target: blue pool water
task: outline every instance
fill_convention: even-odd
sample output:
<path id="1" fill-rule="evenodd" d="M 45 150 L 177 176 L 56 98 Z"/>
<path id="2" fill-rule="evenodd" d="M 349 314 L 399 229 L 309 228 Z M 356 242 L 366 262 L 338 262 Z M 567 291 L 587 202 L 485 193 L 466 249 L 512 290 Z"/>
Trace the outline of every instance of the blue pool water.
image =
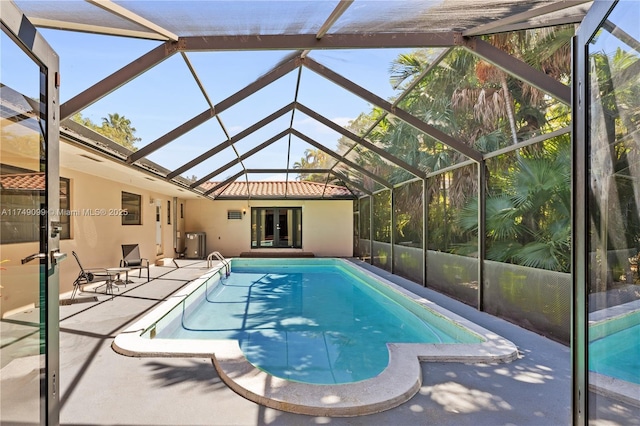
<path id="1" fill-rule="evenodd" d="M 387 342 L 402 343 L 441 343 L 478 342 L 477 336 L 462 334 L 459 327 L 428 311 L 409 299 L 399 302 L 387 296 L 382 288 L 371 283 L 368 277 L 358 276 L 358 271 L 328 262 L 288 260 L 286 264 L 275 265 L 272 260 L 252 261 L 234 260 L 230 276 L 208 282 L 206 291 L 183 307 L 183 312 L 167 325 L 160 328 L 155 337 L 171 339 L 236 339 L 249 362 L 272 375 L 291 380 L 319 384 L 349 383 L 374 377 L 384 370 L 388 363 Z M 416 314 L 407 309 L 407 303 L 412 303 L 417 307 Z"/>
<path id="2" fill-rule="evenodd" d="M 598 373 L 640 385 L 640 346 L 638 338 L 640 334 L 640 311 L 611 321 L 601 327 L 608 327 L 612 332 L 590 342 L 589 349 L 589 369 Z"/>

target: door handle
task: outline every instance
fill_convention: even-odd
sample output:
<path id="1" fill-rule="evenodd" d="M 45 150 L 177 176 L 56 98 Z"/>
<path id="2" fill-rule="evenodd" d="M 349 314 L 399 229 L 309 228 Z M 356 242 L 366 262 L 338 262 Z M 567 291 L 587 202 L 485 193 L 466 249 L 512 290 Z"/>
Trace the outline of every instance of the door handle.
<path id="1" fill-rule="evenodd" d="M 55 249 L 51 251 L 51 264 L 54 265 L 66 259 L 67 257 L 67 253 L 60 253 L 59 249 Z"/>
<path id="2" fill-rule="evenodd" d="M 62 261 L 67 258 L 67 253 L 62 253 L 57 249 L 51 251 L 50 256 L 51 264 L 54 265 Z M 27 263 L 35 259 L 43 259 L 47 257 L 45 253 L 35 253 L 21 259 L 21 264 Z"/>
<path id="3" fill-rule="evenodd" d="M 45 253 L 34 253 L 22 259 L 21 260 L 21 264 L 24 264 L 29 262 L 37 258 L 40 259 L 46 258 L 47 257 Z"/>

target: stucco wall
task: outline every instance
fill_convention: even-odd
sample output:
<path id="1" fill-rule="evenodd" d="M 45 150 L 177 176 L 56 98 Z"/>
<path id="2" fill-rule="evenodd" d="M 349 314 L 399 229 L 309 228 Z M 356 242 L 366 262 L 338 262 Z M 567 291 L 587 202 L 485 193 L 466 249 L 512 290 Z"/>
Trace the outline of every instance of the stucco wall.
<path id="1" fill-rule="evenodd" d="M 143 190 L 116 182 L 63 168 L 59 175 L 71 179 L 71 210 L 80 215 L 71 217 L 71 239 L 60 241 L 60 251 L 68 253 L 68 259 L 61 265 L 60 284 L 61 292 L 70 290 L 79 270 L 78 265 L 70 253 L 75 250 L 85 268 L 118 266 L 122 256 L 121 244 L 139 244 L 142 257 L 149 259 L 153 264 L 157 258 L 174 256 L 173 241 L 173 216 L 171 225 L 167 223 L 167 201 L 171 200 L 173 209 L 173 197 Z M 121 191 L 142 195 L 141 206 L 142 225 L 122 225 L 121 217 L 108 215 L 110 210 L 121 208 Z M 156 201 L 160 203 L 161 209 L 162 254 L 156 254 L 156 228 L 155 205 Z M 83 214 L 86 209 L 102 209 L 107 211 L 107 215 L 93 215 Z M 177 203 L 186 203 L 179 199 Z"/>
<path id="2" fill-rule="evenodd" d="M 272 200 L 233 201 L 229 200 L 187 200 L 186 209 L 186 232 L 206 232 L 207 253 L 218 251 L 226 257 L 234 257 L 243 252 L 250 252 L 298 251 L 311 252 L 318 256 L 349 257 L 353 255 L 353 209 L 351 200 L 294 200 L 288 201 Z M 302 207 L 302 249 L 279 248 L 251 249 L 251 207 Z M 246 215 L 240 220 L 227 220 L 227 210 L 246 210 Z"/>
<path id="3" fill-rule="evenodd" d="M 75 215 L 71 217 L 71 239 L 60 240 L 60 251 L 69 255 L 60 265 L 60 293 L 72 291 L 72 284 L 80 271 L 71 251 L 76 252 L 85 268 L 98 267 L 117 267 L 122 257 L 121 244 L 139 244 L 142 257 L 148 258 L 152 264 L 157 258 L 174 256 L 173 241 L 173 216 L 171 225 L 167 224 L 167 201 L 171 199 L 173 211 L 173 197 L 147 191 L 94 176 L 67 169 L 61 168 L 60 177 L 70 178 L 71 210 Z M 24 286 L 25 275 L 30 281 L 37 273 L 39 267 L 36 261 L 20 266 L 20 259 L 39 250 L 36 242 L 30 243 L 7 244 L 2 247 L 2 258 L 11 260 L 3 265 L 7 269 L 2 271 L 2 302 L 0 306 L 0 315 L 24 306 L 38 303 L 37 286 Z M 109 210 L 117 210 L 121 208 L 121 191 L 142 195 L 142 225 L 122 225 L 120 216 L 109 215 Z M 163 255 L 156 254 L 156 233 L 155 200 L 160 200 L 161 206 L 162 240 Z M 95 213 L 96 209 L 106 210 L 107 214 L 88 214 L 89 209 Z M 184 230 L 184 220 L 179 220 L 179 204 L 178 215 L 179 229 Z M 178 204 L 186 202 L 182 199 L 178 199 Z M 149 203 L 152 198 L 155 204 Z"/>

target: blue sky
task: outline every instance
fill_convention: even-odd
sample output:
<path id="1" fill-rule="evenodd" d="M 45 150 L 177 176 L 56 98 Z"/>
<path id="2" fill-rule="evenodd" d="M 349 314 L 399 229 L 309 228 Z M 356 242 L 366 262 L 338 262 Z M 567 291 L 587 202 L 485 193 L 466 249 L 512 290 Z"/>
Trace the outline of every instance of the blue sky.
<path id="1" fill-rule="evenodd" d="M 129 118 L 137 131 L 136 136 L 142 138 L 139 147 L 149 143 L 207 109 L 208 105 L 181 55 L 177 54 L 82 111 L 82 115 L 99 124 L 109 113 L 118 113 Z M 61 58 L 61 104 L 155 47 L 160 42 L 44 29 L 42 33 Z M 187 55 L 213 103 L 217 103 L 244 87 L 269 70 L 291 52 L 285 51 L 263 51 L 259 52 L 200 52 Z M 393 59 L 406 50 L 379 49 L 354 51 L 314 51 L 310 57 L 385 99 L 395 95 L 389 81 L 389 68 Z M 298 100 L 341 125 L 372 109 L 369 104 L 307 69 L 303 69 Z M 279 108 L 293 101 L 297 74 L 296 70 L 219 115 L 231 137 Z M 170 169 L 174 169 L 227 139 L 215 118 L 211 120 L 150 155 L 149 159 Z M 244 162 L 247 168 L 286 168 L 287 137 Z M 335 148 L 339 135 L 297 111 L 293 119 L 295 128 L 331 148 Z M 255 133 L 237 145 L 239 153 L 243 153 L 288 127 L 290 114 Z M 235 153 L 229 148 L 184 174 L 201 177 L 235 158 Z M 307 144 L 294 138 L 290 165 L 302 157 Z M 238 166 L 213 179 L 220 180 L 241 170 Z"/>

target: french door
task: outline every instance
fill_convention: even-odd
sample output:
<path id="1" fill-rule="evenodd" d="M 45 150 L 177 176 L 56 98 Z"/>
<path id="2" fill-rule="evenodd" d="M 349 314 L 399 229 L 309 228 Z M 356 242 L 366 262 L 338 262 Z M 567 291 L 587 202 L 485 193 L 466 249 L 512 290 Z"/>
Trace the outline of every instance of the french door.
<path id="1" fill-rule="evenodd" d="M 0 311 L 0 424 L 34 425 L 59 423 L 59 300 L 58 264 L 65 256 L 59 252 L 60 215 L 59 206 L 60 194 L 58 140 L 59 125 L 58 88 L 58 57 L 42 37 L 11 1 L 0 1 L 1 32 L 0 113 L 0 226 Z"/>
<path id="2" fill-rule="evenodd" d="M 302 248 L 302 210 L 300 207 L 278 208 L 259 208 L 252 208 L 252 248 L 263 248 L 267 247 L 284 248 Z"/>

